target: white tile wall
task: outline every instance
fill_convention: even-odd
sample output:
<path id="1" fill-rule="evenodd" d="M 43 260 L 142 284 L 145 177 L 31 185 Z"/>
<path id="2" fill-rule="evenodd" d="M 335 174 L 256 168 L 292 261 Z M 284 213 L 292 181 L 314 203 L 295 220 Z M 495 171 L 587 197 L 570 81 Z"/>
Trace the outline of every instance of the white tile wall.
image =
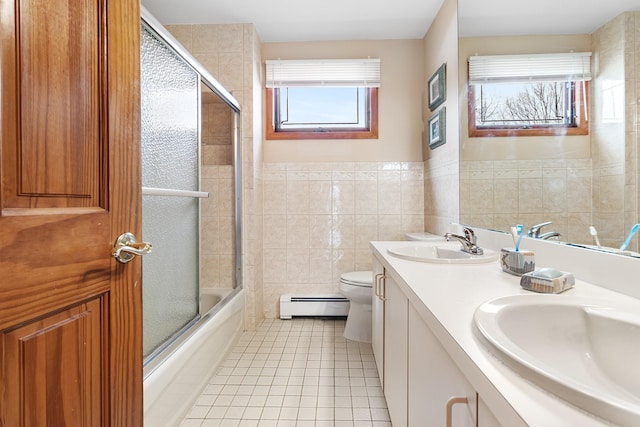
<path id="1" fill-rule="evenodd" d="M 343 163 L 269 163 L 264 165 L 264 217 L 263 224 L 265 317 L 270 318 L 277 317 L 279 296 L 286 293 L 309 294 L 337 293 L 339 275 L 348 271 L 371 269 L 371 255 L 368 244 L 372 240 L 399 240 L 407 232 L 423 230 L 424 192 L 423 162 L 347 162 Z"/>

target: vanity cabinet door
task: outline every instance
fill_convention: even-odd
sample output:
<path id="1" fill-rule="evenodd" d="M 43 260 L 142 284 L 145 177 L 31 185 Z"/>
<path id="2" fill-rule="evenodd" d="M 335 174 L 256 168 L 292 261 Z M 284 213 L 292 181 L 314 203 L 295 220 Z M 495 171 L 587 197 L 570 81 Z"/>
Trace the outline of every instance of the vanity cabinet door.
<path id="1" fill-rule="evenodd" d="M 454 397 L 466 397 L 468 402 L 452 405 L 451 415 L 452 419 L 450 426 L 455 427 L 467 427 L 476 426 L 476 408 L 477 394 L 415 309 L 409 304 L 408 321 L 408 379 L 408 426 L 446 426 L 447 402 Z"/>
<path id="2" fill-rule="evenodd" d="M 383 267 L 374 257 L 373 264 L 374 291 L 372 294 L 372 346 L 377 369 L 381 384 L 384 390 L 384 304 L 382 292 L 384 291 L 383 277 L 385 272 Z"/>
<path id="3" fill-rule="evenodd" d="M 407 368 L 408 330 L 408 300 L 393 279 L 388 274 L 385 278 L 385 292 L 384 339 L 384 391 L 391 421 L 393 426 L 407 426 L 407 378 L 408 372 Z"/>
<path id="4" fill-rule="evenodd" d="M 501 427 L 502 425 L 495 416 L 489 409 L 480 396 L 478 399 L 478 427 Z"/>

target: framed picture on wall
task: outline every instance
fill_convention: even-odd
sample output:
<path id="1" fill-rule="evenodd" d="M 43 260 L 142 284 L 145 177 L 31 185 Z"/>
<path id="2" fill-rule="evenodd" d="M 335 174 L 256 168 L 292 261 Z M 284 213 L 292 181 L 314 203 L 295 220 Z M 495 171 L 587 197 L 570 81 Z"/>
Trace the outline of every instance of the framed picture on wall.
<path id="1" fill-rule="evenodd" d="M 428 81 L 428 104 L 430 111 L 434 111 L 439 106 L 446 100 L 446 63 L 443 63 L 431 77 Z"/>
<path id="2" fill-rule="evenodd" d="M 429 118 L 427 126 L 428 142 L 429 148 L 433 150 L 433 149 L 446 143 L 446 107 L 443 107 L 434 114 Z"/>

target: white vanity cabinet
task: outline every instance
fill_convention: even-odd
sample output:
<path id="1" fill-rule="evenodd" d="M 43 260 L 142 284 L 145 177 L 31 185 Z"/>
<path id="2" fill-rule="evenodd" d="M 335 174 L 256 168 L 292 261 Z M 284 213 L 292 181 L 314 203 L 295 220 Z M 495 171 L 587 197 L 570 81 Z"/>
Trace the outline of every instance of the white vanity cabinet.
<path id="1" fill-rule="evenodd" d="M 392 425 L 415 427 L 429 425 L 460 427 L 480 426 L 485 427 L 497 427 L 501 425 L 479 398 L 477 393 L 460 370 L 400 287 L 377 260 L 374 260 L 373 267 L 374 274 L 373 349 L 391 420 Z M 448 406 L 449 402 L 459 402 Z"/>
<path id="2" fill-rule="evenodd" d="M 478 410 L 478 420 L 477 427 L 501 427 L 502 425 L 490 410 L 480 396 L 478 396 L 478 402 L 477 400 Z"/>
<path id="3" fill-rule="evenodd" d="M 409 305 L 408 332 L 408 426 L 435 425 L 439 426 L 468 427 L 476 426 L 476 409 L 477 393 L 468 382 L 413 306 Z M 446 404 L 453 398 L 466 399 L 467 402 L 456 403 L 448 409 Z"/>
<path id="4" fill-rule="evenodd" d="M 389 275 L 384 278 L 385 313 L 384 318 L 384 392 L 391 421 L 393 426 L 407 426 L 408 388 L 408 299 Z"/>

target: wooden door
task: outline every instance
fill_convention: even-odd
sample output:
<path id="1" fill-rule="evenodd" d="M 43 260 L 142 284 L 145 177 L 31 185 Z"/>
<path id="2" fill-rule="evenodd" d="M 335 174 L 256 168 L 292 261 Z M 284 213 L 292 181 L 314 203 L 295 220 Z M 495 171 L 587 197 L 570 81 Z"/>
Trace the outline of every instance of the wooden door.
<path id="1" fill-rule="evenodd" d="M 139 2 L 135 0 L 0 0 L 0 265 L 0 426 L 142 426 L 141 268 L 139 259 L 123 266 L 111 256 L 114 239 L 127 230 L 140 237 L 139 92 Z"/>

